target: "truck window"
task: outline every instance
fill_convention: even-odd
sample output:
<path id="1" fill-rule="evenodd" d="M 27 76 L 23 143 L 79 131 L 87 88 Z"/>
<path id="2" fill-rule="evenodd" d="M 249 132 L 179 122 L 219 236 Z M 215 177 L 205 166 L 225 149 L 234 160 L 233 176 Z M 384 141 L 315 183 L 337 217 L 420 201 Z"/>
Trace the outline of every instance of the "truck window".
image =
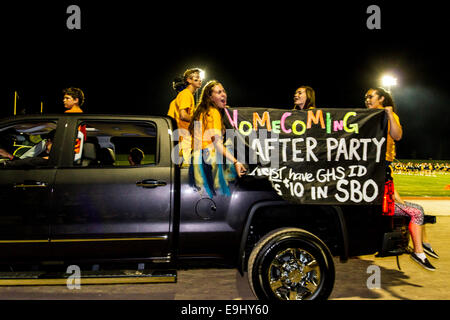
<path id="1" fill-rule="evenodd" d="M 53 143 L 57 125 L 56 121 L 40 120 L 34 120 L 32 121 L 23 121 L 10 124 L 0 128 L 0 161 L 1 167 L 13 168 L 34 167 L 46 167 L 52 154 L 51 150 Z"/>
<path id="2" fill-rule="evenodd" d="M 150 122 L 128 121 L 97 121 L 81 121 L 77 127 L 76 139 L 74 143 L 74 165 L 84 167 L 126 167 L 135 166 L 152 165 L 156 163 L 156 152 L 157 148 L 156 129 L 156 125 Z M 131 153 L 135 161 L 130 161 Z"/>

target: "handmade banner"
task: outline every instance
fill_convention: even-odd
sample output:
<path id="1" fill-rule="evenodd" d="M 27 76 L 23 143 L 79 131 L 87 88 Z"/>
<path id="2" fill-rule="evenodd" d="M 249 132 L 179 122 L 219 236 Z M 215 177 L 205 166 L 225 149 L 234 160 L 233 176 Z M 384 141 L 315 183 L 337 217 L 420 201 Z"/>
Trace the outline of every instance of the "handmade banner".
<path id="1" fill-rule="evenodd" d="M 242 162 L 250 164 L 249 176 L 268 178 L 275 191 L 286 200 L 304 204 L 381 204 L 384 190 L 386 141 L 387 123 L 384 110 L 362 109 L 334 109 L 328 108 L 312 109 L 303 111 L 259 108 L 229 108 L 225 110 L 224 121 L 228 139 L 231 132 L 237 157 Z"/>

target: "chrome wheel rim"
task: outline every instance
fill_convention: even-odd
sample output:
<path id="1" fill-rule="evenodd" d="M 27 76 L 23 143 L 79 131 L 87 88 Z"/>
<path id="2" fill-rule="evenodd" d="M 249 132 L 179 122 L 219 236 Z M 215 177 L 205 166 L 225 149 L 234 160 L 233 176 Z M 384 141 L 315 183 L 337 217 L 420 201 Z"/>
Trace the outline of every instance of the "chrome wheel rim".
<path id="1" fill-rule="evenodd" d="M 305 250 L 297 248 L 289 248 L 279 252 L 275 257 L 268 268 L 268 276 L 270 287 L 275 296 L 282 300 L 302 300 L 311 298 L 317 290 L 321 282 L 321 274 L 319 264 L 312 254 Z"/>

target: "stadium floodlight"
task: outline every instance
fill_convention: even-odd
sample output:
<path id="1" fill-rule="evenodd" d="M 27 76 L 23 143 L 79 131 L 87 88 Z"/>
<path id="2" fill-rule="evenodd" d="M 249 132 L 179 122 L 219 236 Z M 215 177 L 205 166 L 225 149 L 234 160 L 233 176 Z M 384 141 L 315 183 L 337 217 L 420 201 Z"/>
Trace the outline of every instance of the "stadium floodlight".
<path id="1" fill-rule="evenodd" d="M 388 91 L 390 91 L 392 87 L 397 85 L 397 78 L 394 77 L 390 75 L 384 75 L 381 80 L 382 86 L 386 88 L 387 88 Z"/>
<path id="2" fill-rule="evenodd" d="M 200 78 L 202 81 L 206 78 L 206 74 L 205 71 L 199 68 L 200 72 L 199 73 Z"/>

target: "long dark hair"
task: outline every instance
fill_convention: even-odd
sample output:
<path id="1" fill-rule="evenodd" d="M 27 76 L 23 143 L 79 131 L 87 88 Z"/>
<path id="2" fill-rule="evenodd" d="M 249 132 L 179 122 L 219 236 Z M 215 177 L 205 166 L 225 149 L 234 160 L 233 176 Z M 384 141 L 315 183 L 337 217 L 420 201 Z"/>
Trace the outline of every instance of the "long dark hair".
<path id="1" fill-rule="evenodd" d="M 381 87 L 378 87 L 374 88 L 370 88 L 375 91 L 379 97 L 384 97 L 384 101 L 383 99 L 382 104 L 383 107 L 390 106 L 392 107 L 394 112 L 396 113 L 396 107 L 393 99 L 391 95 L 388 91 Z"/>
<path id="2" fill-rule="evenodd" d="M 194 136 L 194 122 L 200 120 L 201 115 L 203 115 L 203 121 L 202 125 L 204 129 L 206 125 L 206 115 L 211 107 L 217 108 L 211 98 L 214 87 L 222 84 L 216 80 L 210 80 L 203 88 L 200 97 L 199 102 L 195 110 L 191 121 L 189 127 L 189 131 L 192 137 Z M 223 112 L 220 112 L 222 116 L 223 116 Z"/>
<path id="3" fill-rule="evenodd" d="M 313 88 L 309 86 L 301 86 L 296 89 L 304 88 L 306 92 L 306 99 L 305 104 L 303 110 L 310 109 L 308 108 L 316 107 L 315 104 L 315 92 Z M 298 106 L 294 105 L 294 109 L 296 109 L 296 107 Z"/>

